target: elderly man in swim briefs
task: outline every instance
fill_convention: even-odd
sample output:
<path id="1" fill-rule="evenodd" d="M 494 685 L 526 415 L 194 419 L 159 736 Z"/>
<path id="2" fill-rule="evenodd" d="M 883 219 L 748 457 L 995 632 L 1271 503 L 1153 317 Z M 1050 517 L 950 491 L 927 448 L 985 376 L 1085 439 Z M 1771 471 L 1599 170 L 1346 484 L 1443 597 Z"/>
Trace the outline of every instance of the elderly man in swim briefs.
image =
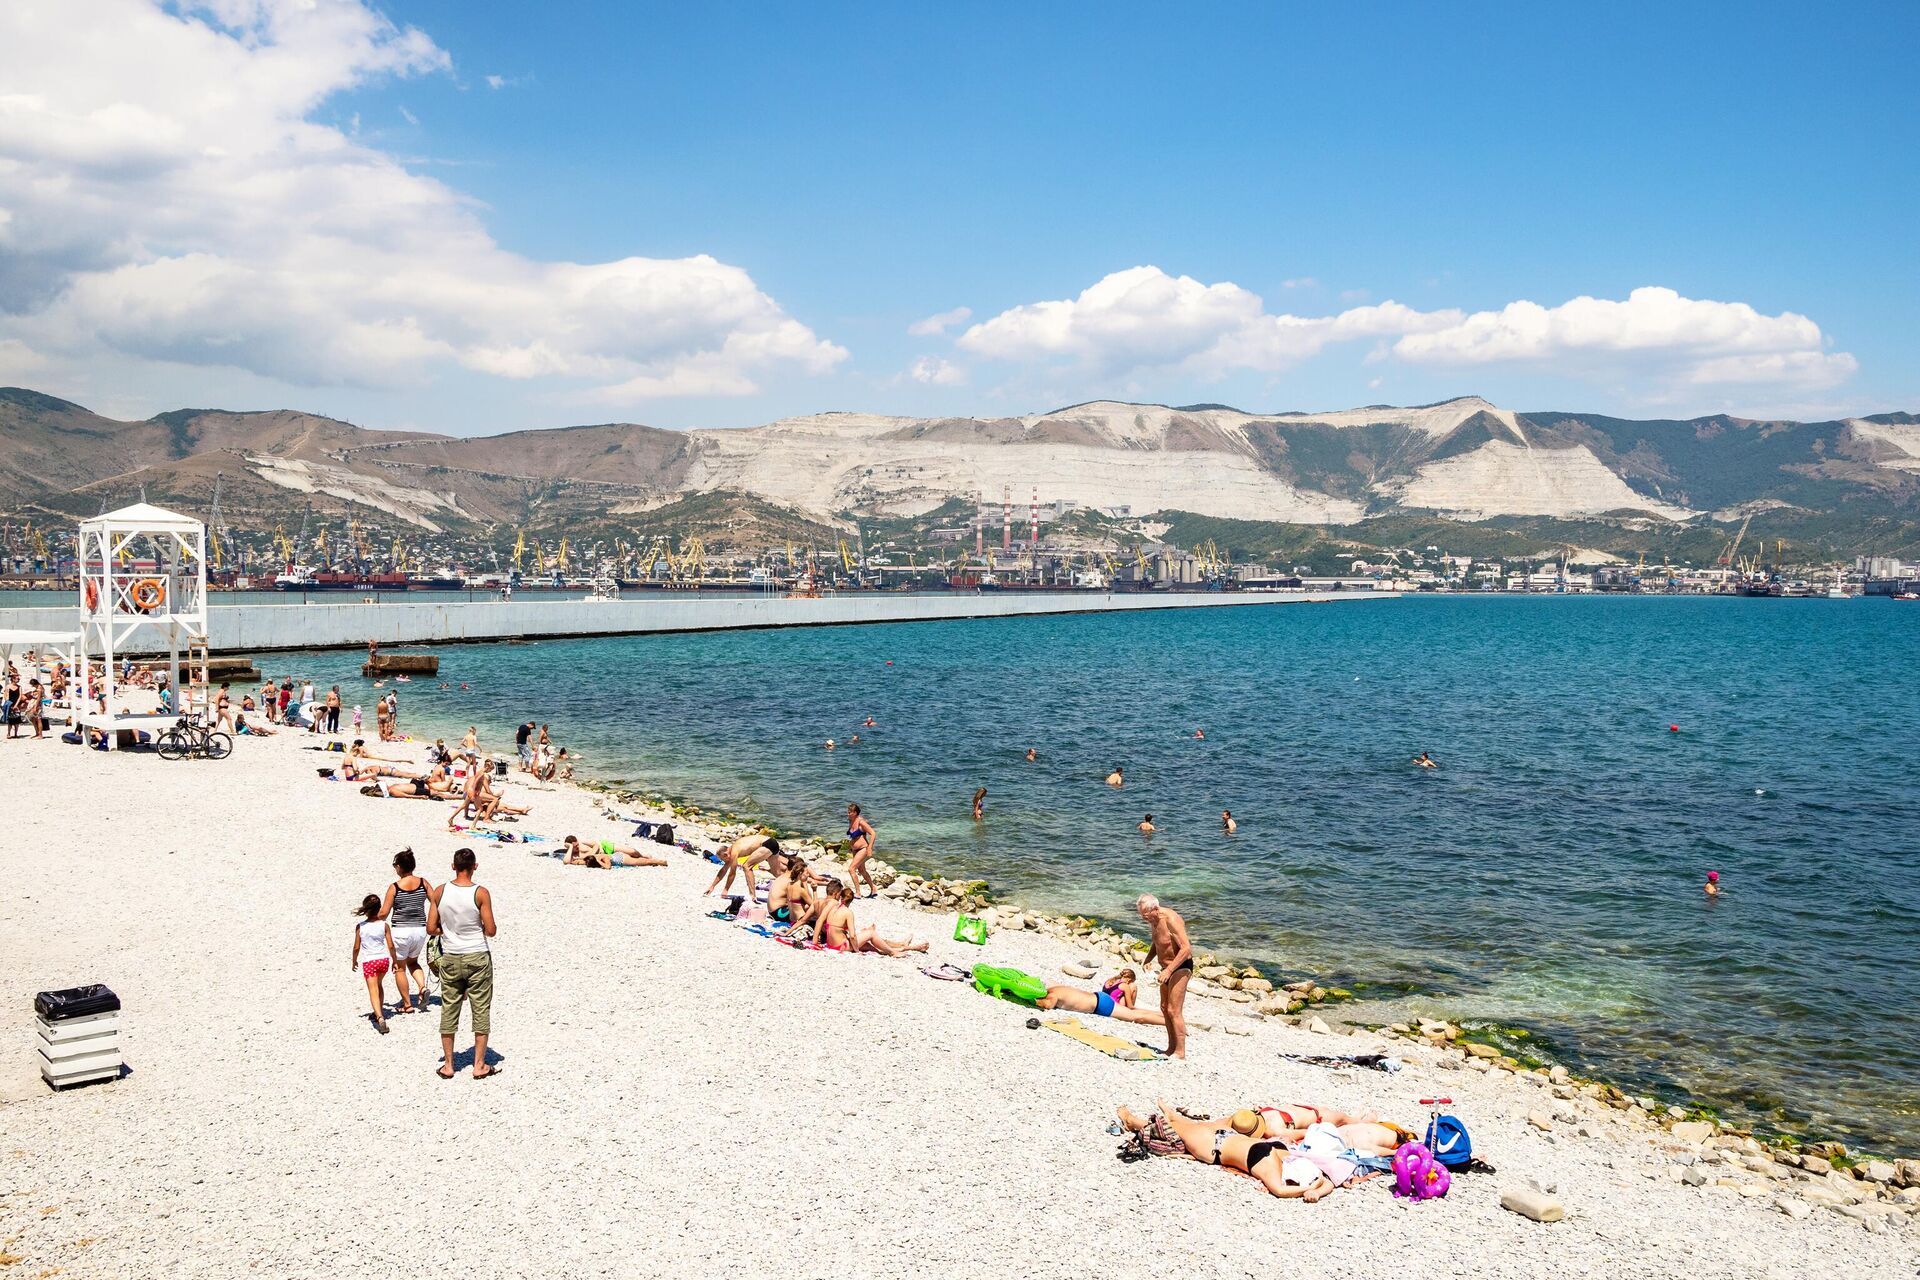
<path id="1" fill-rule="evenodd" d="M 1168 1029 L 1167 1056 L 1183 1060 L 1186 1055 L 1186 1026 L 1184 1018 L 1184 1000 L 1194 967 L 1192 950 L 1184 920 L 1177 912 L 1163 906 L 1154 895 L 1146 894 L 1139 898 L 1136 905 L 1137 912 L 1150 927 L 1153 952 L 1160 965 L 1160 1007 Z"/>

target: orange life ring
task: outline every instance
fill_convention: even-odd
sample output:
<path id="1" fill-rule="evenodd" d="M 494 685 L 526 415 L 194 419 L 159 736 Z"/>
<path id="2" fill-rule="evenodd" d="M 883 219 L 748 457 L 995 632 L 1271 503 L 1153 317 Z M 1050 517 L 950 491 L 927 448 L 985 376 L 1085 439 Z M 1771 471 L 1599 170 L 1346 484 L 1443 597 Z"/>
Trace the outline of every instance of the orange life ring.
<path id="1" fill-rule="evenodd" d="M 95 583 L 91 579 L 84 581 L 83 592 L 86 611 L 90 613 L 97 610 L 98 604 L 98 589 Z"/>
<path id="2" fill-rule="evenodd" d="M 130 591 L 130 598 L 135 607 L 142 611 L 149 611 L 159 608 L 165 601 L 165 583 L 156 577 L 136 581 Z"/>

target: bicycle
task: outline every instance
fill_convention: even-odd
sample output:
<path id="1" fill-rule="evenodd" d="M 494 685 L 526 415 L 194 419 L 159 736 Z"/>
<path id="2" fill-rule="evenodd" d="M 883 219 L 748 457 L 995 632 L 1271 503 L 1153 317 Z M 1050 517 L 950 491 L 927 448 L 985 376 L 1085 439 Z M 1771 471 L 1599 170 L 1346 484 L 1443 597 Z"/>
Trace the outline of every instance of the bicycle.
<path id="1" fill-rule="evenodd" d="M 162 733 L 156 743 L 156 749 L 161 758 L 168 760 L 178 760 L 190 755 L 197 755 L 205 759 L 225 759 L 233 749 L 232 737 L 224 732 L 216 732 L 184 715 L 176 722 L 175 726 Z"/>

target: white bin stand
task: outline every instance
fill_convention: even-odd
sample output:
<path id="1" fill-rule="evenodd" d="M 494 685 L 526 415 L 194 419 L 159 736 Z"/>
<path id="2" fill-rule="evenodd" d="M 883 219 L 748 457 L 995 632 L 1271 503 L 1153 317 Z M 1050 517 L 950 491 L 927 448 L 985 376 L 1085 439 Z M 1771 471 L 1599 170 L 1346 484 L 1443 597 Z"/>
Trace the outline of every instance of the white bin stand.
<path id="1" fill-rule="evenodd" d="M 122 1074 L 124 1060 L 119 1033 L 121 1015 L 116 998 L 108 1010 L 71 1017 L 49 1016 L 39 1001 L 36 1008 L 37 1054 L 42 1076 L 54 1089 L 117 1078 Z"/>

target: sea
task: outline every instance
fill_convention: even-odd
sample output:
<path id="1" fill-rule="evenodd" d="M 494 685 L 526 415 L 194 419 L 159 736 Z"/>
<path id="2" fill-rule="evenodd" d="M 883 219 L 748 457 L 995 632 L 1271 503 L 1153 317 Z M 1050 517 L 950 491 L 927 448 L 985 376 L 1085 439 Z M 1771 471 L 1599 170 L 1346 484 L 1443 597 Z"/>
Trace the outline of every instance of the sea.
<path id="1" fill-rule="evenodd" d="M 1399 600 L 446 647 L 439 680 L 400 685 L 404 725 L 451 739 L 476 724 L 484 745 L 509 746 L 512 725 L 533 718 L 583 757 L 581 775 L 796 829 L 834 834 L 856 800 L 876 825 L 880 856 L 912 870 L 986 879 L 1000 899 L 1138 926 L 1130 904 L 1147 891 L 1181 911 L 1201 948 L 1355 993 L 1347 1017 L 1384 1024 L 1417 1012 L 1463 1020 L 1528 1056 L 1742 1124 L 1913 1154 L 1920 1144 L 1920 607 L 1884 600 L 1415 596 Z M 264 658 L 273 674 L 309 675 L 371 704 L 356 653 L 318 653 Z M 975 788 L 987 788 L 985 820 L 969 817 Z"/>

